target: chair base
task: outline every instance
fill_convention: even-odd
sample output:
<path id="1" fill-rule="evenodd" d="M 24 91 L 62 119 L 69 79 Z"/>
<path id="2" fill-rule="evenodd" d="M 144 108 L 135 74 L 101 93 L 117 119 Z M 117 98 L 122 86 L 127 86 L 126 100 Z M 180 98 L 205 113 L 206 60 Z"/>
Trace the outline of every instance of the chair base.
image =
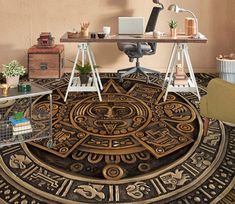
<path id="1" fill-rule="evenodd" d="M 138 66 L 139 67 L 133 67 L 122 69 L 117 71 L 118 73 L 119 75 L 120 73 L 119 78 L 120 82 L 123 82 L 123 79 L 124 77 L 134 73 L 139 73 L 145 76 L 146 78 L 146 83 L 149 83 L 150 82 L 149 77 L 147 74 L 148 73 L 158 73 L 156 74 L 160 75 L 160 72 L 156 71 L 146 68 Z M 123 72 L 125 73 L 122 73 Z"/>

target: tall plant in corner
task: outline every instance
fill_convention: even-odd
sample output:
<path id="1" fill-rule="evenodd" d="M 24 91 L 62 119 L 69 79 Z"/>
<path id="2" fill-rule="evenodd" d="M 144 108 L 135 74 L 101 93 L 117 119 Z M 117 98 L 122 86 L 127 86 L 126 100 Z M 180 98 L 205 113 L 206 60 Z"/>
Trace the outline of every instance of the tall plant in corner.
<path id="1" fill-rule="evenodd" d="M 8 85 L 8 86 L 12 87 L 16 87 L 18 85 L 19 81 L 19 77 L 24 75 L 26 70 L 24 66 L 20 65 L 20 63 L 16 60 L 12 60 L 10 63 L 3 65 L 3 72 L 2 72 L 4 77 L 6 77 L 6 81 Z"/>

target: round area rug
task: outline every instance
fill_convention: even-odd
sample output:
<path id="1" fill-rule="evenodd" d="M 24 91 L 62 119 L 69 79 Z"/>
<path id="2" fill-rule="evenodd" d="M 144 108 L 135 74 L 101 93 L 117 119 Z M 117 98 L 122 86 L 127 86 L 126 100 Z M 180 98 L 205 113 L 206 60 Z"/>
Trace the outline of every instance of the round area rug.
<path id="1" fill-rule="evenodd" d="M 12 106 L 15 102 L 15 100 L 8 100 L 4 101 L 1 101 L 0 103 L 0 107 L 1 109 Z"/>
<path id="2" fill-rule="evenodd" d="M 202 137 L 202 120 L 198 111 L 198 99 L 193 93 L 170 93 L 164 103 L 163 98 L 164 92 L 161 88 L 162 80 L 151 74 L 151 84 L 146 84 L 144 78 L 138 75 L 132 75 L 120 84 L 115 74 L 102 74 L 102 81 L 104 88 L 102 92 L 102 101 L 100 102 L 96 93 L 70 93 L 67 102 L 64 102 L 69 76 L 65 76 L 60 81 L 50 80 L 37 80 L 36 82 L 48 88 L 53 89 L 53 147 L 47 148 L 48 139 L 39 140 L 25 144 L 6 147 L 0 149 L 0 163 L 1 167 L 0 186 L 0 198 L 7 203 L 179 203 L 217 203 L 227 194 L 226 200 L 233 198 L 234 176 L 235 169 L 234 164 L 235 129 L 224 126 L 220 121 L 211 120 L 208 136 Z M 35 99 L 33 114 L 33 119 L 39 123 L 44 120 L 40 113 L 49 109 L 49 98 L 44 96 Z M 212 76 L 206 75 L 198 75 L 197 80 L 200 85 L 200 95 L 206 94 L 204 88 Z M 23 101 L 15 101 L 15 107 Z"/>

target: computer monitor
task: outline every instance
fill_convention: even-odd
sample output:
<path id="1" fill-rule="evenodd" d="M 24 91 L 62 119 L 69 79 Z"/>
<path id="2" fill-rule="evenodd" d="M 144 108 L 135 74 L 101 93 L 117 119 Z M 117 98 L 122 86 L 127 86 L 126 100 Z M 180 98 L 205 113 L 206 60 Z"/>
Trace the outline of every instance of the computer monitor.
<path id="1" fill-rule="evenodd" d="M 118 34 L 123 35 L 143 35 L 144 33 L 144 17 L 119 17 L 118 20 Z"/>

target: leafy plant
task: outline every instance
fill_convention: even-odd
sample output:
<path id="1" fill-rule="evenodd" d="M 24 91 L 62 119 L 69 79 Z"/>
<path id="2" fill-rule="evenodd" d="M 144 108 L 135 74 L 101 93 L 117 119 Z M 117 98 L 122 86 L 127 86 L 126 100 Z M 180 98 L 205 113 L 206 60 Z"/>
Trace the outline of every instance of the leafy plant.
<path id="1" fill-rule="evenodd" d="M 3 73 L 2 71 L 4 77 L 8 77 L 23 76 L 25 74 L 25 70 L 26 70 L 24 66 L 20 65 L 18 61 L 16 60 L 12 60 L 11 62 L 5 65 L 2 65 L 4 69 Z"/>
<path id="2" fill-rule="evenodd" d="M 80 60 L 76 65 L 76 70 L 79 71 L 80 74 L 88 74 L 92 71 L 91 66 L 88 62 L 83 64 L 85 65 L 83 66 L 82 67 L 82 63 Z M 75 62 L 71 60 L 70 60 L 69 61 L 73 63 Z M 97 66 L 97 65 L 93 67 L 95 68 L 99 67 Z"/>
<path id="3" fill-rule="evenodd" d="M 23 112 L 14 112 L 14 118 L 17 120 L 21 120 L 23 117 Z"/>
<path id="4" fill-rule="evenodd" d="M 176 28 L 177 26 L 177 22 L 174 20 L 170 20 L 168 23 L 169 27 L 172 29 Z"/>
<path id="5" fill-rule="evenodd" d="M 78 64 L 77 62 L 76 66 L 76 70 L 78 70 L 80 74 L 89 74 L 90 73 L 92 69 L 91 70 L 91 65 L 88 63 L 84 63 L 84 66 L 81 65 L 83 64 Z"/>

